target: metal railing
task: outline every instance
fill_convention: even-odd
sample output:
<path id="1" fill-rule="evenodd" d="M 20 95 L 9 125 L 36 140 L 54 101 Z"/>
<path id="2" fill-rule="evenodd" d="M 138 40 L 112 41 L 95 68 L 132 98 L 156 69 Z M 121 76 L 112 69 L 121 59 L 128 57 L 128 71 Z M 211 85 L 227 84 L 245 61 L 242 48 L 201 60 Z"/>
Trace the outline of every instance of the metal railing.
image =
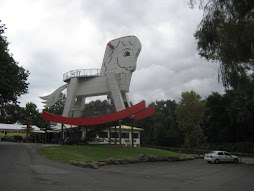
<path id="1" fill-rule="evenodd" d="M 65 82 L 72 78 L 81 77 L 93 77 L 100 76 L 100 71 L 102 70 L 98 69 L 78 69 L 76 70 L 72 70 L 64 74 L 63 75 L 63 81 Z"/>

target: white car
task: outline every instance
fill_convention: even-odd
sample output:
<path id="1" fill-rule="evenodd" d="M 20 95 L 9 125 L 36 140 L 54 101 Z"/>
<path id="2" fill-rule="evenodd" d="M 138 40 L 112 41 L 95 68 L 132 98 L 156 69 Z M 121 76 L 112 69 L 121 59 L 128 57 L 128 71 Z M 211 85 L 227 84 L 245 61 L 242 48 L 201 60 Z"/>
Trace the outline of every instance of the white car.
<path id="1" fill-rule="evenodd" d="M 206 154 L 205 155 L 204 160 L 205 160 L 209 163 L 217 163 L 217 164 L 221 162 L 231 162 L 238 163 L 239 161 L 238 157 L 234 155 L 232 155 L 229 153 L 225 151 L 212 151 Z"/>

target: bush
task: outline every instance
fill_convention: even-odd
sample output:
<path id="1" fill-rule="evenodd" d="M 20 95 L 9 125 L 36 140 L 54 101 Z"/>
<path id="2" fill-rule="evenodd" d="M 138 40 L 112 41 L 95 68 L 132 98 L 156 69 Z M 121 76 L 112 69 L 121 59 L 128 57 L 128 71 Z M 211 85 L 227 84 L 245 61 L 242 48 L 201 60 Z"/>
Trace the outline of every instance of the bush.
<path id="1" fill-rule="evenodd" d="M 14 140 L 19 142 L 23 141 L 23 137 L 18 135 L 15 135 L 13 136 Z"/>
<path id="2" fill-rule="evenodd" d="M 214 144 L 210 144 L 204 145 L 203 144 L 202 149 L 211 150 L 224 150 L 230 152 L 248 153 L 250 153 L 254 154 L 254 143 L 250 142 L 239 142 L 237 143 L 226 143 Z"/>
<path id="3" fill-rule="evenodd" d="M 4 136 L 3 139 L 3 141 L 7 141 L 14 142 L 14 137 L 10 136 Z"/>
<path id="4" fill-rule="evenodd" d="M 23 141 L 23 137 L 19 135 L 15 135 L 13 136 L 4 136 L 2 139 L 2 141 L 16 142 L 20 142 Z"/>

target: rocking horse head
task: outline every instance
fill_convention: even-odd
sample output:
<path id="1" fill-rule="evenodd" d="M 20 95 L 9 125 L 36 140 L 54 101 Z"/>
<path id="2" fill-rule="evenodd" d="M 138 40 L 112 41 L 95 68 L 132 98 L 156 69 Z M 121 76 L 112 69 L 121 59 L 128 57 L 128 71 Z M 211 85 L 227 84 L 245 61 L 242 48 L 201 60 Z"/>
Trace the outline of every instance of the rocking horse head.
<path id="1" fill-rule="evenodd" d="M 107 45 L 102 65 L 101 71 L 101 75 L 105 75 L 110 72 L 117 73 L 134 72 L 136 68 L 136 66 L 137 58 L 141 50 L 141 44 L 138 38 L 134 36 L 125 36 L 127 37 L 122 37 L 117 39 L 111 40 Z"/>

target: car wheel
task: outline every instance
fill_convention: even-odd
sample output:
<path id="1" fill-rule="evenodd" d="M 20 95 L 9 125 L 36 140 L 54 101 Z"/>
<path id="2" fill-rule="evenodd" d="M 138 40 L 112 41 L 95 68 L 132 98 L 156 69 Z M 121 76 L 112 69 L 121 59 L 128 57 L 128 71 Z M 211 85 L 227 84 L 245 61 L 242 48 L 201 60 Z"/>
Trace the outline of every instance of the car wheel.
<path id="1" fill-rule="evenodd" d="M 234 163 L 238 163 L 239 162 L 237 158 L 236 157 L 233 161 Z"/>
<path id="2" fill-rule="evenodd" d="M 219 164 L 220 162 L 219 158 L 218 160 L 217 158 L 215 161 L 215 164 Z"/>

